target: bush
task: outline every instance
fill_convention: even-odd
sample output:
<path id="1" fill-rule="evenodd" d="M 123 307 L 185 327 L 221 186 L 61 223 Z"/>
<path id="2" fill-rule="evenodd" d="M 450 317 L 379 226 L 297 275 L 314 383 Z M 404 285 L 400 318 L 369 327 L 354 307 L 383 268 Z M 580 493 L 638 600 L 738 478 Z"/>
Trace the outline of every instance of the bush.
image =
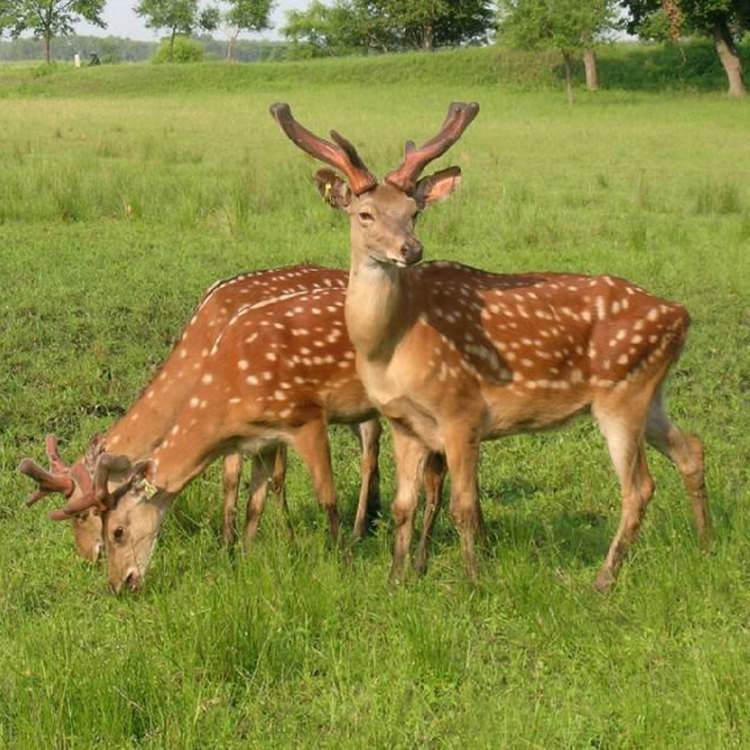
<path id="1" fill-rule="evenodd" d="M 184 36 L 175 36 L 174 41 L 172 59 L 171 61 L 176 63 L 197 62 L 202 62 L 204 57 L 204 50 L 202 45 L 194 40 Z M 170 62 L 170 42 L 169 38 L 162 40 L 156 53 L 152 60 L 153 63 L 163 63 Z"/>

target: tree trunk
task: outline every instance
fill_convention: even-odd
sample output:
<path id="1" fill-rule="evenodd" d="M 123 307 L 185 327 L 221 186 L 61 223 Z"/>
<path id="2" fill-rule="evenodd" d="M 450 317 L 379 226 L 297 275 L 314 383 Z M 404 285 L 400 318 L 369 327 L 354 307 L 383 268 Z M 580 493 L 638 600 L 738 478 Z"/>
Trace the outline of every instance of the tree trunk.
<path id="1" fill-rule="evenodd" d="M 236 33 L 232 34 L 229 39 L 226 58 L 229 63 L 233 60 L 233 51 L 236 41 L 238 37 L 239 31 Z"/>
<path id="2" fill-rule="evenodd" d="M 583 59 L 585 70 L 586 85 L 588 90 L 594 91 L 599 89 L 597 62 L 595 51 L 592 47 L 585 49 L 583 53 Z"/>
<path id="3" fill-rule="evenodd" d="M 744 97 L 747 93 L 743 78 L 741 61 L 734 43 L 725 18 L 721 18 L 713 26 L 713 37 L 716 49 L 728 79 L 729 85 L 729 95 L 733 97 Z"/>
<path id="4" fill-rule="evenodd" d="M 573 92 L 573 87 L 572 64 L 571 53 L 568 51 L 562 51 L 565 74 L 565 82 L 568 104 L 572 105 L 574 101 Z"/>
<path id="5" fill-rule="evenodd" d="M 174 44 L 176 33 L 176 28 L 172 28 L 169 47 L 169 51 L 168 60 L 170 63 L 173 62 L 173 58 Z"/>
<path id="6" fill-rule="evenodd" d="M 51 34 L 49 30 L 44 30 L 44 46 L 45 60 L 48 65 L 51 63 L 51 56 L 50 52 L 51 40 Z"/>
<path id="7" fill-rule="evenodd" d="M 434 26 L 433 22 L 429 22 L 424 25 L 423 31 L 422 46 L 423 51 L 430 51 L 433 49 L 434 37 Z"/>

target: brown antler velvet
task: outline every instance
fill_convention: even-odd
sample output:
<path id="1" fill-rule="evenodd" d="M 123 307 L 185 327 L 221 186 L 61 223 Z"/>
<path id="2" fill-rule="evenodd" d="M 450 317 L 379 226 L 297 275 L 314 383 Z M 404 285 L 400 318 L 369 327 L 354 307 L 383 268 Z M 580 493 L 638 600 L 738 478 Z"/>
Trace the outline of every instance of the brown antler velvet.
<path id="1" fill-rule="evenodd" d="M 411 140 L 406 143 L 404 160 L 400 166 L 386 175 L 385 181 L 410 195 L 414 194 L 418 177 L 428 163 L 436 159 L 447 151 L 460 137 L 479 112 L 479 104 L 475 102 L 468 103 L 454 102 L 449 105 L 445 121 L 438 134 L 417 149 Z"/>
<path id="2" fill-rule="evenodd" d="M 330 132 L 335 144 L 316 136 L 298 123 L 292 115 L 289 105 L 285 103 L 277 103 L 270 106 L 270 111 L 285 133 L 297 146 L 312 156 L 330 165 L 344 174 L 353 192 L 359 195 L 377 186 L 377 180 L 364 164 L 351 143 L 335 131 Z"/>
<path id="3" fill-rule="evenodd" d="M 57 440 L 54 435 L 49 434 L 46 439 L 46 451 L 51 469 L 46 470 L 31 459 L 27 458 L 23 459 L 18 467 L 20 471 L 38 483 L 38 489 L 29 495 L 25 502 L 27 506 L 31 506 L 43 497 L 51 493 L 60 492 L 66 497 L 70 496 L 74 490 L 75 483 L 69 472 L 71 468 L 63 462 L 58 453 L 57 446 Z"/>

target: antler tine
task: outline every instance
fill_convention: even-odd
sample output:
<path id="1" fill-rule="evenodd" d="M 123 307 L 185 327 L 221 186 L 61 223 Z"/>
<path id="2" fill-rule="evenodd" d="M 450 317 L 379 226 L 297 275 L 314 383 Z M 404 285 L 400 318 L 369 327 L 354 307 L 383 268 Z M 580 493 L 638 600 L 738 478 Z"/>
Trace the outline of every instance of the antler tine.
<path id="1" fill-rule="evenodd" d="M 57 439 L 52 433 L 46 436 L 46 451 L 52 470 L 58 472 L 68 471 L 69 467 L 59 456 Z"/>
<path id="2" fill-rule="evenodd" d="M 315 158 L 332 166 L 345 175 L 354 193 L 359 195 L 377 186 L 377 180 L 364 164 L 351 143 L 334 131 L 330 133 L 336 144 L 330 142 L 317 136 L 298 123 L 292 115 L 289 105 L 285 103 L 275 103 L 270 108 L 270 112 L 287 136 L 300 148 Z"/>
<path id="3" fill-rule="evenodd" d="M 46 470 L 29 458 L 21 460 L 19 467 L 19 471 L 37 482 L 39 488 L 31 494 L 25 501 L 27 506 L 31 506 L 44 496 L 58 491 L 67 497 L 74 491 L 75 484 L 72 478 L 66 474 L 54 474 Z"/>
<path id="4" fill-rule="evenodd" d="M 398 168 L 388 173 L 384 180 L 408 194 L 412 194 L 416 187 L 416 183 L 419 176 L 428 163 L 436 159 L 443 154 L 457 141 L 479 112 L 479 104 L 475 102 L 468 103 L 458 102 L 453 102 L 449 106 L 445 120 L 438 134 L 417 149 L 411 140 L 406 143 L 404 160 Z"/>

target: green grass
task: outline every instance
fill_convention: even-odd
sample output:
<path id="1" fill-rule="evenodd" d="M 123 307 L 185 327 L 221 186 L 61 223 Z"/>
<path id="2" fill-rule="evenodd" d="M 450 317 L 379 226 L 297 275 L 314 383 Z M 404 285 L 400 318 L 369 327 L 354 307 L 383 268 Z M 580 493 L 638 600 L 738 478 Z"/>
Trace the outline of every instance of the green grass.
<path id="1" fill-rule="evenodd" d="M 0 632 L 0 746 L 236 746 L 723 747 L 750 743 L 750 578 L 748 571 L 750 512 L 750 108 L 720 95 L 601 92 L 568 109 L 558 91 L 514 92 L 493 84 L 416 77 L 379 81 L 380 60 L 345 62 L 367 72 L 358 86 L 350 80 L 297 81 L 226 67 L 226 84 L 210 90 L 194 80 L 204 69 L 167 70 L 175 89 L 152 84 L 165 68 L 108 70 L 95 99 L 88 82 L 57 73 L 4 100 L 0 115 Z M 347 231 L 344 221 L 321 203 L 309 177 L 317 165 L 290 146 L 266 113 L 269 102 L 288 99 L 301 120 L 320 132 L 334 126 L 355 141 L 376 172 L 394 166 L 405 138 L 430 137 L 451 99 L 479 99 L 483 112 L 449 159 L 465 168 L 458 196 L 426 214 L 419 227 L 428 258 L 451 258 L 498 271 L 552 269 L 616 273 L 687 305 L 694 319 L 688 346 L 670 381 L 670 412 L 705 440 L 716 544 L 708 556 L 697 551 L 679 478 L 659 456 L 650 457 L 657 488 L 639 543 L 611 596 L 597 597 L 589 587 L 618 521 L 618 490 L 599 432 L 585 420 L 558 432 L 508 439 L 484 446 L 480 481 L 490 540 L 481 560 L 481 586 L 467 584 L 449 520 L 441 517 L 429 576 L 392 591 L 385 584 L 391 544 L 388 517 L 345 566 L 326 547 L 326 525 L 299 462 L 293 461 L 288 487 L 298 544 L 285 542 L 275 508 L 269 508 L 256 547 L 245 557 L 219 549 L 219 476 L 215 466 L 186 490 L 168 515 L 143 594 L 135 597 L 110 597 L 102 573 L 75 559 L 68 529 L 21 505 L 29 484 L 15 470 L 21 456 L 42 457 L 45 432 L 56 431 L 68 460 L 127 407 L 168 350 L 201 293 L 214 279 L 246 269 L 303 261 L 347 265 Z M 334 432 L 334 458 L 344 518 L 352 524 L 358 484 L 356 449 L 344 430 Z M 394 493 L 389 447 L 383 455 L 384 496 Z M 48 81 L 56 96 L 41 96 Z"/>

